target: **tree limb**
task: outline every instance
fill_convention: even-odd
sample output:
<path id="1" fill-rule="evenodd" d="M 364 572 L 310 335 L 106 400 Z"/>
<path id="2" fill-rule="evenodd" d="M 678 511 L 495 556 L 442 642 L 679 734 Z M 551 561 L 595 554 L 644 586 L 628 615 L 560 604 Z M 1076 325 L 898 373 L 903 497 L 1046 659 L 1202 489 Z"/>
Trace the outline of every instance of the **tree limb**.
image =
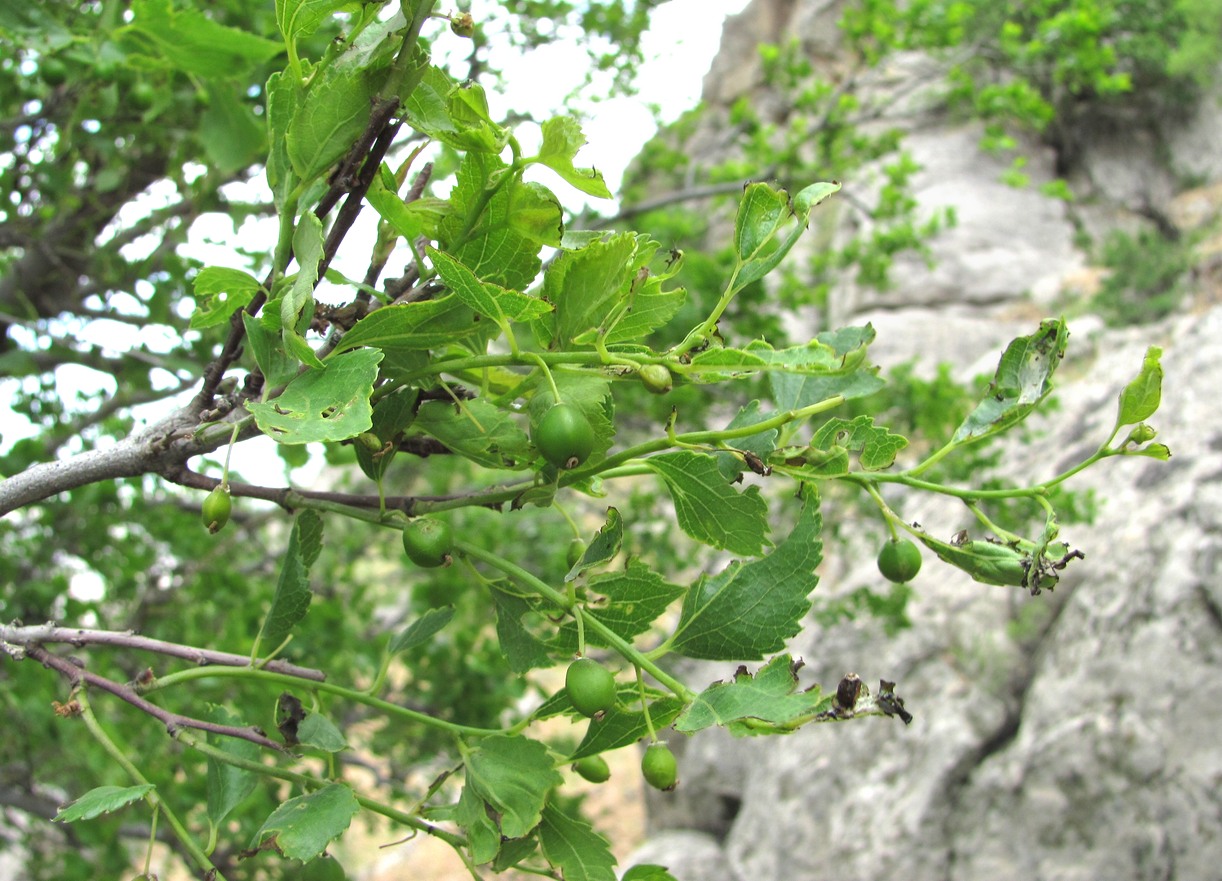
<path id="1" fill-rule="evenodd" d="M 230 422 L 211 425 L 199 431 L 199 414 L 192 405 L 179 410 L 141 432 L 120 440 L 111 447 L 83 452 L 66 459 L 39 463 L 0 482 L 0 517 L 21 507 L 78 487 L 106 480 L 144 475 L 181 464 L 193 456 L 212 451 L 228 442 L 233 422 L 244 416 L 239 410 L 229 415 Z"/>
<path id="2" fill-rule="evenodd" d="M 157 653 L 186 660 L 201 666 L 212 665 L 243 667 L 251 665 L 250 656 L 194 647 L 141 636 L 133 632 L 128 632 L 61 627 L 50 624 L 27 626 L 0 624 L 0 645 L 30 646 L 48 643 L 63 643 L 78 647 L 92 645 L 111 646 Z M 326 675 L 323 671 L 299 666 L 277 658 L 263 665 L 263 669 L 315 681 L 325 681 Z"/>
<path id="3" fill-rule="evenodd" d="M 285 753 L 286 748 L 267 737 L 261 730 L 255 727 L 241 727 L 218 724 L 185 716 L 162 709 L 139 695 L 132 687 L 118 683 L 76 665 L 73 661 L 50 652 L 38 645 L 26 645 L 23 650 L 24 656 L 37 661 L 61 674 L 75 686 L 88 685 L 110 693 L 162 722 L 171 736 L 183 728 L 191 728 L 215 734 L 247 740 L 260 746 Z"/>

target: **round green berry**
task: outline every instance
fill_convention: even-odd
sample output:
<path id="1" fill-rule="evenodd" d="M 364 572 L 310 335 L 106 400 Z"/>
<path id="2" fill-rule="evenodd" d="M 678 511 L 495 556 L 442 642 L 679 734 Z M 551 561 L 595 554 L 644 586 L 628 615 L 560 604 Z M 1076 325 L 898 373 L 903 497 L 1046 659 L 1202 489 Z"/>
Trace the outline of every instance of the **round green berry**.
<path id="1" fill-rule="evenodd" d="M 219 532 L 227 523 L 230 518 L 232 504 L 229 491 L 227 487 L 218 486 L 211 491 L 202 504 L 201 509 L 201 520 L 212 534 Z"/>
<path id="2" fill-rule="evenodd" d="M 566 561 L 570 569 L 578 563 L 587 549 L 587 543 L 583 540 L 579 538 L 573 538 L 569 544 L 566 555 Z"/>
<path id="3" fill-rule="evenodd" d="M 883 546 L 878 556 L 878 567 L 883 576 L 893 582 L 900 583 L 909 581 L 920 571 L 922 560 L 920 550 L 914 542 L 906 539 L 892 540 Z"/>
<path id="4" fill-rule="evenodd" d="M 445 565 L 450 561 L 453 543 L 450 527 L 446 522 L 430 518 L 422 518 L 411 521 L 403 531 L 402 540 L 406 555 L 416 564 L 422 567 L 433 568 Z"/>
<path id="5" fill-rule="evenodd" d="M 552 406 L 541 418 L 531 433 L 532 442 L 547 461 L 559 469 L 574 469 L 587 459 L 594 449 L 595 441 L 594 431 L 589 421 L 580 409 L 570 404 L 559 403 Z"/>
<path id="6" fill-rule="evenodd" d="M 55 87 L 62 85 L 68 78 L 68 69 L 64 62 L 58 58 L 51 57 L 40 60 L 38 70 L 39 76 L 48 86 Z"/>
<path id="7" fill-rule="evenodd" d="M 669 369 L 661 364 L 646 364 L 640 368 L 638 374 L 643 384 L 647 390 L 656 395 L 662 395 L 668 393 L 673 387 L 673 378 Z"/>
<path id="8" fill-rule="evenodd" d="M 641 764 L 642 774 L 647 783 L 654 788 L 664 791 L 673 790 L 677 784 L 677 762 L 674 755 L 665 743 L 658 742 L 650 744 L 643 755 Z"/>
<path id="9" fill-rule="evenodd" d="M 613 674 L 592 658 L 579 658 L 570 665 L 566 673 L 566 690 L 573 707 L 584 715 L 592 718 L 608 711 L 614 707 L 616 698 L 616 687 Z"/>
<path id="10" fill-rule="evenodd" d="M 586 780 L 592 783 L 604 783 L 611 777 L 611 772 L 607 762 L 601 755 L 582 757 L 573 764 L 573 769 Z"/>

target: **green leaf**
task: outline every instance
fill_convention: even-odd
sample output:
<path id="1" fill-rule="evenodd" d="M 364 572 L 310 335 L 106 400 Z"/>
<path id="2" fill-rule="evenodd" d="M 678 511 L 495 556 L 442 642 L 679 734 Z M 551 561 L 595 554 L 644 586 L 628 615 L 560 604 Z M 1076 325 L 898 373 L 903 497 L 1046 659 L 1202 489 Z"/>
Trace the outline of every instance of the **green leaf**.
<path id="1" fill-rule="evenodd" d="M 848 474 L 850 470 L 849 450 L 837 444 L 831 444 L 825 449 L 820 449 L 813 446 L 803 447 L 787 447 L 776 450 L 767 460 L 770 466 L 784 469 L 785 473 L 801 480 L 811 481 L 832 478 Z"/>
<path id="2" fill-rule="evenodd" d="M 835 695 L 823 695 L 818 688 L 807 691 L 797 691 L 798 680 L 792 658 L 786 654 L 773 658 L 753 675 L 740 668 L 731 682 L 714 683 L 695 698 L 675 724 L 676 730 L 689 733 L 716 725 L 729 728 L 736 733 L 750 733 L 750 729 L 733 724 L 750 718 L 776 725 L 788 725 L 826 709 Z"/>
<path id="3" fill-rule="evenodd" d="M 133 0 L 130 6 L 131 19 L 128 28 L 138 48 L 179 70 L 205 79 L 226 78 L 238 75 L 257 64 L 262 64 L 284 51 L 280 42 L 264 39 L 244 30 L 223 25 L 194 7 L 175 9 L 169 0 Z"/>
<path id="4" fill-rule="evenodd" d="M 453 819 L 466 833 L 471 860 L 474 865 L 483 865 L 495 859 L 501 847 L 502 838 L 495 821 L 490 815 L 486 804 L 471 786 L 465 786 L 454 809 Z"/>
<path id="5" fill-rule="evenodd" d="M 357 322 L 340 341 L 333 353 L 338 354 L 361 346 L 391 351 L 417 352 L 461 342 L 482 330 L 480 323 L 472 311 L 455 296 L 451 295 L 437 299 L 391 306 L 379 309 Z"/>
<path id="6" fill-rule="evenodd" d="M 412 127 L 432 138 L 464 153 L 470 151 L 494 154 L 501 152 L 508 142 L 509 131 L 492 119 L 483 87 L 472 83 L 457 83 L 443 70 L 435 66 L 429 66 L 422 71 L 419 82 L 406 99 L 405 112 Z"/>
<path id="7" fill-rule="evenodd" d="M 603 323 L 628 300 L 636 273 L 647 263 L 657 245 L 633 233 L 621 233 L 604 240 L 598 240 L 578 250 L 561 252 L 545 273 L 542 297 L 555 305 L 555 314 L 538 322 L 544 337 L 554 348 L 570 348 L 573 340 L 586 332 L 602 329 Z"/>
<path id="8" fill-rule="evenodd" d="M 526 838 L 518 839 L 508 839 L 500 841 L 500 849 L 491 867 L 493 873 L 500 873 L 515 867 L 538 850 L 538 840 L 534 834 Z"/>
<path id="9" fill-rule="evenodd" d="M 624 527 L 622 517 L 616 507 L 609 507 L 607 511 L 607 519 L 578 561 L 573 566 L 565 578 L 566 583 L 574 581 L 583 571 L 609 561 L 618 553 L 622 545 Z"/>
<path id="10" fill-rule="evenodd" d="M 335 753 L 348 749 L 348 744 L 342 732 L 326 717 L 317 712 L 310 712 L 299 724 L 297 731 L 297 741 L 303 746 L 312 747 L 330 753 Z"/>
<path id="11" fill-rule="evenodd" d="M 1153 443 L 1139 449 L 1126 452 L 1126 455 L 1132 455 L 1143 456 L 1162 461 L 1168 461 L 1171 457 L 1171 451 L 1167 446 L 1161 443 Z"/>
<path id="12" fill-rule="evenodd" d="M 563 209 L 557 197 L 540 183 L 522 181 L 515 178 L 510 182 L 508 224 L 509 228 L 527 240 L 541 246 L 558 247 L 562 244 L 564 230 Z"/>
<path id="13" fill-rule="evenodd" d="M 496 184 L 509 174 L 509 167 L 493 153 L 473 152 L 467 152 L 456 176 L 456 184 L 450 195 L 451 208 L 439 226 L 438 247 L 474 272 L 481 280 L 518 291 L 527 290 L 540 270 L 539 246 L 513 227 L 513 187 Z"/>
<path id="14" fill-rule="evenodd" d="M 323 365 L 303 337 L 313 320 L 315 303 L 313 293 L 318 280 L 318 268 L 323 257 L 323 233 L 321 222 L 313 212 L 308 212 L 300 218 L 294 231 L 293 241 L 294 255 L 300 268 L 287 291 L 279 300 L 281 329 L 285 350 L 309 366 L 319 368 Z"/>
<path id="15" fill-rule="evenodd" d="M 849 375 L 865 364 L 869 343 L 875 338 L 872 327 L 844 329 L 833 339 L 824 339 L 828 334 L 821 334 L 804 345 L 776 350 L 764 341 L 754 341 L 747 347 L 748 351 L 764 359 L 772 368 L 803 375 Z M 865 331 L 847 336 L 843 330 Z"/>
<path id="16" fill-rule="evenodd" d="M 269 154 L 266 169 L 267 182 L 273 193 L 275 204 L 278 210 L 285 211 L 288 199 L 298 182 L 289 158 L 287 142 L 288 129 L 304 97 L 304 91 L 296 77 L 287 72 L 276 72 L 271 75 L 266 83 L 267 103 L 267 134 Z"/>
<path id="17" fill-rule="evenodd" d="M 634 296 L 631 306 L 606 334 L 604 340 L 607 346 L 615 346 L 643 339 L 654 331 L 665 326 L 679 311 L 686 299 L 686 290 L 682 288 L 662 289 L 662 280 L 653 277 Z"/>
<path id="18" fill-rule="evenodd" d="M 735 561 L 718 575 L 702 577 L 686 595 L 671 649 L 687 657 L 712 660 L 752 660 L 782 649 L 786 640 L 799 632 L 801 619 L 810 608 L 809 595 L 818 583 L 814 571 L 822 558 L 821 521 L 818 499 L 813 490 L 807 487 L 805 503 L 790 536 L 766 557 L 746 564 Z"/>
<path id="19" fill-rule="evenodd" d="M 551 666 L 553 662 L 549 648 L 527 628 L 523 621 L 526 616 L 542 619 L 542 615 L 537 610 L 537 602 L 512 592 L 502 582 L 489 585 L 496 610 L 496 629 L 501 651 L 511 670 L 516 673 L 525 673 L 532 669 Z"/>
<path id="20" fill-rule="evenodd" d="M 887 383 L 875 373 L 878 368 L 860 369 L 846 375 L 800 375 L 772 372 L 769 377 L 775 404 L 780 410 L 797 410 L 841 395 L 847 400 L 871 396 L 883 388 Z"/>
<path id="21" fill-rule="evenodd" d="M 500 834 L 508 838 L 522 838 L 537 826 L 551 790 L 563 782 L 563 777 L 555 768 L 547 746 L 539 741 L 516 735 L 491 735 L 480 740 L 465 756 L 466 784 L 496 812 Z"/>
<path id="22" fill-rule="evenodd" d="M 311 793 L 288 800 L 279 806 L 268 818 L 255 836 L 256 845 L 262 845 L 270 839 L 279 853 L 288 858 L 308 861 L 320 856 L 331 842 L 343 834 L 361 807 L 349 786 L 337 783 L 331 783 Z"/>
<path id="23" fill-rule="evenodd" d="M 261 431 L 280 443 L 297 444 L 345 440 L 368 430 L 372 423 L 372 408 L 369 402 L 382 353 L 369 348 L 329 357 L 322 369 L 310 370 L 292 380 L 279 397 L 267 402 L 248 402 L 247 407 L 254 416 Z"/>
<path id="24" fill-rule="evenodd" d="M 639 864 L 628 869 L 622 877 L 622 881 L 678 881 L 664 867 L 648 864 Z"/>
<path id="25" fill-rule="evenodd" d="M 421 405 L 416 415 L 414 428 L 431 435 L 452 451 L 486 467 L 516 469 L 525 468 L 533 459 L 528 437 L 514 418 L 506 411 L 498 408 L 482 399 L 463 401 L 461 407 L 453 403 L 441 401 L 428 401 Z"/>
<path id="26" fill-rule="evenodd" d="M 610 850 L 609 842 L 594 831 L 589 823 L 565 813 L 555 804 L 549 804 L 543 814 L 539 829 L 539 838 L 543 851 L 549 862 L 558 867 L 565 881 L 617 881 L 614 869 L 616 861 Z"/>
<path id="27" fill-rule="evenodd" d="M 145 797 L 156 789 L 153 784 L 142 784 L 127 787 L 103 786 L 92 789 L 71 803 L 59 809 L 53 821 L 66 823 L 92 819 L 102 814 L 115 811 Z"/>
<path id="28" fill-rule="evenodd" d="M 190 320 L 190 328 L 200 329 L 226 323 L 234 311 L 245 307 L 262 287 L 254 277 L 240 270 L 217 267 L 208 267 L 201 270 L 193 280 L 194 295 L 199 303 Z"/>
<path id="29" fill-rule="evenodd" d="M 682 369 L 683 374 L 696 382 L 709 383 L 720 383 L 756 373 L 768 367 L 770 361 L 756 353 L 738 349 L 718 347 L 707 349 L 693 356 L 689 365 Z"/>
<path id="30" fill-rule="evenodd" d="M 253 112 L 233 83 L 209 82 L 207 86 L 208 104 L 199 120 L 197 134 L 214 169 L 224 175 L 232 175 L 265 158 L 267 150 L 267 137 L 264 124 Z"/>
<path id="31" fill-rule="evenodd" d="M 598 598 L 586 608 L 587 614 L 597 619 L 626 640 L 646 631 L 670 604 L 684 594 L 686 588 L 666 581 L 664 577 L 639 560 L 631 559 L 623 571 L 614 572 L 592 578 L 586 586 L 587 595 Z M 562 627 L 557 636 L 557 649 L 571 655 L 577 649 L 577 632 L 575 623 L 569 622 Z M 588 627 L 585 632 L 586 644 L 607 645 L 606 641 Z"/>
<path id="32" fill-rule="evenodd" d="M 509 131 L 492 119 L 485 91 L 480 84 L 468 81 L 457 85 L 450 90 L 447 100 L 448 115 L 456 129 L 448 135 L 448 142 L 462 151 L 483 151 L 495 154 L 501 152 L 508 143 Z"/>
<path id="33" fill-rule="evenodd" d="M 877 369 L 867 363 L 868 347 L 875 337 L 874 327 L 868 325 L 861 327 L 851 327 L 820 334 L 806 345 L 774 351 L 765 343 L 754 343 L 748 348 L 752 353 L 766 360 L 773 368 L 769 375 L 773 398 L 778 408 L 784 410 L 799 409 L 839 395 L 852 399 L 871 395 L 885 386 L 885 381 L 877 376 Z"/>
<path id="34" fill-rule="evenodd" d="M 758 555 L 768 543 L 767 505 L 760 496 L 758 487 L 752 486 L 740 494 L 723 477 L 713 456 L 687 451 L 658 454 L 645 462 L 666 484 L 675 506 L 677 524 L 690 536 L 713 547 L 747 555 Z"/>
<path id="35" fill-rule="evenodd" d="M 233 809 L 252 793 L 257 783 L 257 776 L 252 772 L 209 756 L 207 767 L 207 817 L 213 828 L 217 828 Z M 210 733 L 207 737 L 208 744 L 228 755 L 249 761 L 258 761 L 261 747 L 247 740 Z M 211 706 L 207 717 L 210 722 L 237 727 L 244 721 L 222 706 Z"/>
<path id="36" fill-rule="evenodd" d="M 573 163 L 577 153 L 586 141 L 579 122 L 572 117 L 556 117 L 546 121 L 541 125 L 543 138 L 537 161 L 555 171 L 568 183 L 585 194 L 600 198 L 612 198 L 600 172 L 591 168 L 576 168 Z"/>
<path id="37" fill-rule="evenodd" d="M 747 185 L 737 211 L 733 241 L 736 255 L 743 264 L 753 259 L 764 245 L 774 237 L 779 229 L 790 217 L 788 194 L 764 182 L 757 182 Z"/>
<path id="38" fill-rule="evenodd" d="M 457 84 L 450 75 L 436 66 L 429 66 L 422 72 L 420 80 L 416 87 L 406 99 L 404 105 L 404 113 L 411 127 L 433 139 L 444 142 L 458 128 L 449 115 L 448 96 Z"/>
<path id="39" fill-rule="evenodd" d="M 868 471 L 881 470 L 892 466 L 899 451 L 907 446 L 908 441 L 905 437 L 891 433 L 886 427 L 874 427 L 873 417 L 862 415 L 849 420 L 841 418 L 830 419 L 813 434 L 811 442 L 813 448 L 830 451 L 834 446 L 859 453 L 861 467 Z"/>
<path id="40" fill-rule="evenodd" d="M 321 550 L 322 536 L 322 519 L 316 511 L 308 509 L 299 514 L 291 531 L 276 590 L 271 607 L 266 615 L 258 637 L 258 643 L 270 650 L 277 648 L 293 629 L 307 614 L 312 596 L 308 580 L 309 570 Z"/>
<path id="41" fill-rule="evenodd" d="M 1068 332 L 1063 320 L 1046 320 L 1035 334 L 1013 340 L 1003 353 L 993 379 L 985 396 L 953 434 L 952 443 L 961 444 L 980 440 L 1006 430 L 1024 420 L 1052 390 L 1052 377 L 1064 354 L 1067 342 Z"/>
<path id="42" fill-rule="evenodd" d="M 276 0 L 275 8 L 277 26 L 287 41 L 295 42 L 298 38 L 308 36 L 315 32 L 322 22 L 338 11 L 349 5 L 349 0 Z"/>
<path id="43" fill-rule="evenodd" d="M 631 694 L 621 694 L 614 708 L 606 713 L 603 718 L 590 721 L 584 738 L 570 758 L 574 760 L 621 748 L 637 742 L 649 734 L 650 730 L 643 712 L 623 709 L 634 696 L 639 697 L 639 693 L 634 685 Z M 671 724 L 683 709 L 684 703 L 677 698 L 668 696 L 659 698 L 649 703 L 650 717 L 656 731 Z M 571 706 L 562 691 L 563 701 L 557 701 L 567 707 Z M 544 708 L 541 706 L 538 716 L 542 718 Z"/>
<path id="44" fill-rule="evenodd" d="M 348 150 L 368 125 L 371 112 L 371 100 L 377 93 L 381 78 L 369 75 L 366 71 L 333 64 L 320 72 L 296 107 L 285 134 L 287 155 L 294 171 L 301 180 L 309 181 L 329 170 Z"/>
<path id="45" fill-rule="evenodd" d="M 503 325 L 507 320 L 523 321 L 539 317 L 551 311 L 551 305 L 544 300 L 482 281 L 469 269 L 447 254 L 429 247 L 427 252 L 442 280 L 455 296 L 473 310 Z"/>
<path id="46" fill-rule="evenodd" d="M 265 380 L 265 386 L 274 388 L 287 383 L 295 376 L 300 366 L 300 362 L 285 352 L 280 334 L 269 331 L 259 317 L 244 313 L 242 318 L 246 333 L 246 338 Z"/>
<path id="47" fill-rule="evenodd" d="M 383 219 L 401 236 L 413 244 L 418 237 L 436 238 L 441 221 L 449 210 L 448 201 L 432 198 L 421 198 L 408 203 L 398 196 L 397 183 L 387 166 L 382 164 L 379 175 L 375 177 L 365 197 Z"/>
<path id="48" fill-rule="evenodd" d="M 775 189 L 765 183 L 758 182 L 747 185 L 736 218 L 734 241 L 739 266 L 734 278 L 734 290 L 739 290 L 761 279 L 774 269 L 789 252 L 805 230 L 810 210 L 840 189 L 840 184 L 823 182 L 807 186 L 790 202 L 785 191 Z M 789 231 L 782 240 L 779 236 L 788 225 Z"/>
<path id="49" fill-rule="evenodd" d="M 1158 347 L 1150 346 L 1146 352 L 1140 372 L 1120 393 L 1118 407 L 1117 429 L 1124 425 L 1136 424 L 1144 421 L 1156 412 L 1161 402 L 1161 391 L 1163 371 L 1160 361 L 1162 350 Z"/>
<path id="50" fill-rule="evenodd" d="M 446 606 L 430 609 L 393 637 L 388 646 L 388 653 L 392 655 L 409 650 L 425 643 L 444 628 L 453 619 L 455 612 L 455 606 Z"/>

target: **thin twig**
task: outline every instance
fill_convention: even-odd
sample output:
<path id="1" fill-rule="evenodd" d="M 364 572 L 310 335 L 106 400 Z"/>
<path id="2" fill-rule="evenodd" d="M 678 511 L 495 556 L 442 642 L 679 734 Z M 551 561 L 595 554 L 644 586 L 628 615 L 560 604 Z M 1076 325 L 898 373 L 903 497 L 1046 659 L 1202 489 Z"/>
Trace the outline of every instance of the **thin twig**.
<path id="1" fill-rule="evenodd" d="M 330 187 L 313 211 L 321 221 L 343 195 L 355 193 L 360 184 L 352 180 L 352 171 L 370 157 L 370 149 L 390 125 L 397 134 L 399 124 L 389 123 L 399 104 L 397 99 L 381 102 L 374 108 L 368 126 L 340 163 L 330 181 Z M 242 314 L 256 315 L 266 301 L 266 292 L 275 278 L 270 272 L 261 289 L 245 308 L 234 312 L 230 319 L 230 331 L 220 354 L 205 368 L 203 384 L 194 401 L 195 408 L 200 411 L 210 408 L 224 374 L 238 355 L 246 332 Z M 358 211 L 377 165 L 373 162 L 373 168 L 359 195 L 352 211 Z M 253 371 L 247 381 L 247 391 L 253 393 L 262 380 L 261 373 Z M 332 258 L 325 256 L 319 271 L 319 279 Z M 329 242 L 331 256 L 338 248 L 338 241 Z M 389 139 L 378 157 L 378 164 L 389 146 Z M 344 229 L 345 235 L 355 218 L 354 214 Z"/>
<path id="2" fill-rule="evenodd" d="M 164 710 L 140 696 L 132 687 L 114 681 L 76 665 L 73 661 L 50 652 L 38 644 L 24 646 L 24 655 L 41 663 L 46 667 L 57 671 L 75 686 L 88 685 L 114 695 L 163 723 L 172 737 L 182 728 L 191 728 L 219 735 L 233 737 L 249 741 L 262 747 L 282 752 L 287 752 L 285 747 L 268 738 L 259 728 L 230 726 L 201 720 Z"/>
<path id="3" fill-rule="evenodd" d="M 299 506 L 302 501 L 326 502 L 358 509 L 382 509 L 402 511 L 411 515 L 419 502 L 446 502 L 469 497 L 474 494 L 444 495 L 397 496 L 380 497 L 376 494 L 360 494 L 296 489 L 292 487 L 272 487 L 255 485 L 231 480 L 228 487 L 234 497 L 253 498 L 272 502 L 290 511 Z M 168 481 L 186 487 L 210 491 L 220 485 L 220 480 L 193 471 L 184 465 L 175 465 L 158 472 Z M 445 447 L 435 448 L 429 443 L 417 444 L 411 438 L 400 445 L 401 449 L 423 456 L 450 453 Z M 520 481 L 524 486 L 529 481 Z"/>
<path id="4" fill-rule="evenodd" d="M 58 643 L 69 644 L 78 648 L 90 645 L 110 646 L 151 652 L 187 660 L 200 666 L 215 665 L 239 667 L 250 666 L 250 656 L 199 648 L 146 637 L 130 631 L 112 631 L 64 627 L 49 624 L 30 626 L 0 625 L 0 642 L 24 646 Z M 323 671 L 300 666 L 278 659 L 267 662 L 263 669 L 314 681 L 325 681 L 326 675 Z"/>

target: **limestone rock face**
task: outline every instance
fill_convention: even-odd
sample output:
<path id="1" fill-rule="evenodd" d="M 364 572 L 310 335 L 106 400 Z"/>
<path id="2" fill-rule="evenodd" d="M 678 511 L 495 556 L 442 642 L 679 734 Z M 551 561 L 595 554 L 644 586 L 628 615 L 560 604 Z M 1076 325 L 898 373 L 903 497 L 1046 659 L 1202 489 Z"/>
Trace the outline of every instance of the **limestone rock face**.
<path id="1" fill-rule="evenodd" d="M 879 334 L 872 354 L 885 366 L 918 356 L 926 366 L 950 360 L 961 377 L 991 371 L 1007 340 L 1028 332 L 1067 289 L 1097 285 L 1101 276 L 1075 244 L 1075 225 L 1096 234 L 1154 217 L 1183 231 L 1214 229 L 1201 239 L 1193 302 L 1157 325 L 1116 330 L 1089 315 L 1070 321 L 1070 351 L 1058 375 L 1058 410 L 1033 417 L 1030 443 L 1007 448 L 1002 472 L 1029 481 L 1047 478 L 1090 455 L 1113 429 L 1117 393 L 1138 370 L 1148 345 L 1164 348 L 1163 406 L 1152 421 L 1174 453 L 1169 463 L 1137 458 L 1108 460 L 1071 480 L 1071 491 L 1095 494 L 1095 520 L 1064 525 L 1061 536 L 1087 556 L 1069 567 L 1054 593 L 977 585 L 927 554 L 908 611 L 913 627 L 890 637 L 869 617 L 823 629 L 812 624 L 790 648 L 807 663 L 800 676 L 830 688 L 849 670 L 876 689 L 880 679 L 894 680 L 915 720 L 875 719 L 807 727 L 789 737 L 736 740 L 719 731 L 670 738 L 681 765 L 678 791 L 650 796 L 650 829 L 660 830 L 641 853 L 683 881 L 789 879 L 948 881 L 1136 881 L 1222 877 L 1222 500 L 1222 338 L 1219 137 L 1222 107 L 1208 100 L 1196 115 L 1137 132 L 1101 116 L 1083 130 L 1071 183 L 1092 200 L 1083 208 L 998 182 L 1004 163 L 977 150 L 979 132 L 908 95 L 895 119 L 921 169 L 912 183 L 923 212 L 953 205 L 959 222 L 932 242 L 934 265 L 915 259 L 896 266 L 894 290 L 882 295 L 844 284 L 832 292 L 825 319 L 832 326 L 873 322 Z M 705 90 L 711 102 L 725 105 L 760 82 L 745 35 L 797 33 L 834 72 L 836 1 L 754 0 L 728 34 Z M 882 587 L 873 559 L 882 537 L 878 523 L 862 523 L 855 539 L 824 562 L 819 591 L 835 595 L 863 586 Z M 887 492 L 887 500 L 905 517 L 944 539 L 975 522 L 958 501 Z M 1032 143 L 1026 171 L 1036 185 L 1060 174 L 1056 157 Z M 734 665 L 688 664 L 681 671 L 693 685 L 731 677 Z M 911 57 L 874 84 L 883 91 L 924 61 Z M 1178 183 L 1189 171 L 1202 186 L 1182 192 Z"/>

